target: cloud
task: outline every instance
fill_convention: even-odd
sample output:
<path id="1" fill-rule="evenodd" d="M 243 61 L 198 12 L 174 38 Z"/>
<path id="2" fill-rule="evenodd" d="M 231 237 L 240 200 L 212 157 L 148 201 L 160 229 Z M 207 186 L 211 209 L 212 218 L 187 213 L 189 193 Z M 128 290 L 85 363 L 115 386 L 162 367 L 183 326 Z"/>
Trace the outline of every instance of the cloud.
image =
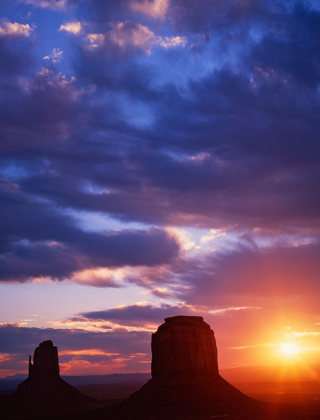
<path id="1" fill-rule="evenodd" d="M 149 15 L 150 16 L 154 18 L 159 18 L 163 19 L 165 16 L 167 12 L 169 5 L 169 0 L 132 0 L 134 1 L 130 1 L 130 7 L 134 10 L 143 14 Z"/>
<path id="2" fill-rule="evenodd" d="M 67 138 L 70 133 L 68 125 L 72 114 L 76 108 L 82 95 L 82 91 L 77 89 L 74 77 L 67 78 L 66 76 L 60 73 L 56 73 L 46 68 L 42 68 L 37 74 L 30 77 L 26 77 L 15 80 L 10 84 L 10 89 L 6 90 L 7 98 L 6 104 L 11 106 L 5 106 L 4 96 L 1 105 L 3 113 L 7 116 L 6 123 L 2 125 L 1 130 L 2 135 L 5 140 L 5 147 L 7 152 L 12 146 L 15 150 L 25 147 L 28 141 L 31 146 L 31 144 L 43 144 L 44 139 L 49 142 L 54 139 L 61 138 Z M 11 63 L 15 70 L 18 65 L 20 57 L 18 57 L 17 63 Z M 20 120 L 20 124 L 15 123 Z"/>
<path id="3" fill-rule="evenodd" d="M 222 237 L 226 236 L 224 229 L 210 229 L 210 233 L 201 237 L 200 242 L 203 244 L 210 242 Z"/>
<path id="4" fill-rule="evenodd" d="M 82 31 L 82 24 L 83 23 L 74 21 L 75 22 L 68 22 L 60 26 L 59 31 L 64 31 L 68 33 L 70 33 L 74 35 L 79 35 Z"/>
<path id="5" fill-rule="evenodd" d="M 166 16 L 169 9 L 170 1 L 168 0 L 110 0 L 107 2 L 103 0 L 89 0 L 84 3 L 86 16 L 93 16 L 95 22 L 109 22 L 111 18 L 119 19 L 120 17 L 131 18 L 133 14 L 136 19 L 138 14 L 148 18 L 163 20 Z"/>
<path id="6" fill-rule="evenodd" d="M 62 19 L 46 29 L 48 38 L 56 29 L 76 35 L 65 44 L 63 64 L 69 75 L 59 73 L 53 63 L 40 69 L 37 54 L 41 51 L 32 26 L 2 21 L 0 41 L 0 74 L 1 154 L 0 262 L 1 282 L 67 280 L 95 287 L 122 287 L 138 285 L 149 299 L 181 303 L 158 305 L 147 303 L 100 310 L 96 308 L 64 321 L 65 328 L 89 328 L 111 332 L 108 338 L 113 345 L 96 335 L 78 334 L 78 346 L 66 345 L 71 335 L 60 330 L 52 333 L 63 345 L 64 369 L 79 373 L 82 361 L 85 371 L 113 363 L 125 372 L 132 354 L 149 352 L 149 333 L 129 352 L 118 349 L 137 337 L 121 330 L 115 339 L 115 325 L 130 330 L 153 329 L 166 315 L 204 313 L 213 326 L 226 351 L 220 356 L 226 361 L 229 347 L 256 344 L 257 330 L 266 336 L 269 324 L 286 327 L 289 322 L 316 322 L 319 272 L 318 263 L 320 230 L 319 113 L 319 12 L 308 3 L 292 5 L 262 1 L 215 2 L 183 0 L 164 2 L 91 0 L 82 3 L 62 25 Z M 47 9 L 45 15 L 75 6 L 77 2 L 33 1 L 23 3 Z M 31 335 L 30 351 L 53 331 L 21 330 L 17 333 Z M 13 368 L 17 360 L 13 351 L 3 345 L 0 360 Z M 296 328 L 298 337 L 319 336 L 317 331 Z M 136 357 L 132 369 L 140 367 L 147 359 Z M 56 50 L 49 61 L 59 59 L 62 51 Z M 261 344 L 280 341 L 265 337 Z M 89 23 L 82 29 L 85 12 Z"/>
<path id="7" fill-rule="evenodd" d="M 167 304 L 163 304 L 157 307 L 148 303 L 143 303 L 141 304 L 127 305 L 102 311 L 97 311 L 82 313 L 80 319 L 84 318 L 93 321 L 109 321 L 117 325 L 130 326 L 145 328 L 155 327 L 163 322 L 164 318 L 168 316 L 185 315 L 193 315 L 195 312 L 189 307 L 183 304 L 171 305 Z"/>
<path id="8" fill-rule="evenodd" d="M 175 48 L 180 46 L 181 47 L 185 47 L 187 43 L 187 41 L 186 37 L 175 36 L 171 37 L 166 36 L 166 37 L 158 39 L 158 44 L 164 48 Z"/>
<path id="9" fill-rule="evenodd" d="M 245 1 L 237 0 L 230 2 L 199 0 L 171 0 L 168 15 L 175 30 L 194 33 L 204 33 L 208 35 L 212 31 L 217 33 L 226 29 L 240 27 L 247 22 L 258 23 L 264 23 L 271 13 L 270 9 L 274 9 L 275 7 L 273 2 L 261 0 L 249 0 Z"/>
<path id="10" fill-rule="evenodd" d="M 112 24 L 112 30 L 104 34 L 87 34 L 86 39 L 89 45 L 89 49 L 93 49 L 101 46 L 107 51 L 115 47 L 119 50 L 126 52 L 133 52 L 135 49 L 143 52 L 148 55 L 150 55 L 154 47 L 159 46 L 163 48 L 170 48 L 185 47 L 187 43 L 187 39 L 184 37 L 163 37 L 155 35 L 148 27 L 128 21 L 124 22 L 119 22 Z"/>
<path id="11" fill-rule="evenodd" d="M 71 6 L 73 2 L 68 0 L 19 0 L 19 1 L 28 5 L 33 5 L 31 6 L 47 9 L 49 9 L 62 12 L 67 10 Z"/>
<path id="12" fill-rule="evenodd" d="M 209 324 L 214 325 L 218 330 L 223 332 L 224 328 L 230 329 L 232 326 L 232 320 L 237 317 L 246 320 L 252 316 L 253 311 L 259 319 L 259 317 L 263 318 L 265 313 L 265 308 L 257 306 L 237 306 L 219 305 L 217 299 L 215 305 L 211 304 L 207 305 L 190 305 L 185 302 L 154 304 L 147 302 L 139 302 L 135 304 L 123 305 L 103 310 L 82 313 L 69 318 L 58 320 L 52 324 L 57 328 L 85 329 L 92 331 L 116 330 L 123 327 L 129 331 L 155 331 L 160 324 L 168 317 L 184 315 L 185 316 L 202 316 Z M 262 322 L 260 318 L 258 322 Z"/>
<path id="13" fill-rule="evenodd" d="M 320 73 L 319 64 L 320 56 L 319 49 L 320 45 L 319 41 L 320 31 L 320 11 L 311 9 L 308 3 L 297 2 L 292 9 L 285 15 L 276 17 L 275 21 L 276 25 L 252 51 L 252 59 L 264 72 L 265 77 L 271 72 L 275 72 L 290 84 L 294 81 L 304 85 L 316 87 L 320 81 Z M 284 30 L 282 31 L 277 28 L 282 25 Z"/>
<path id="14" fill-rule="evenodd" d="M 110 268 L 102 268 L 84 269 L 79 271 L 75 271 L 70 278 L 77 283 L 91 286 L 104 288 L 109 287 L 119 288 L 124 286 L 124 281 L 126 277 L 126 273 L 129 268 L 123 267 L 125 268 L 108 269 Z"/>
<path id="15" fill-rule="evenodd" d="M 202 260 L 192 258 L 172 268 L 176 275 L 175 280 L 178 284 L 184 284 L 190 286 L 176 295 L 190 304 L 210 305 L 212 295 L 223 305 L 251 305 L 255 302 L 263 301 L 271 303 L 275 298 L 286 299 L 308 299 L 319 293 L 319 286 L 317 280 L 320 273 L 317 258 L 320 246 L 318 242 L 297 246 L 291 243 L 277 243 L 267 247 L 259 247 L 253 242 L 245 240 L 233 249 L 222 250 L 207 254 Z M 161 284 L 163 279 L 152 278 L 156 284 Z"/>
<path id="16" fill-rule="evenodd" d="M 62 203 L 88 210 L 107 211 L 120 218 L 145 222 L 185 226 L 192 225 L 217 228 L 231 224 L 247 228 L 259 227 L 272 230 L 298 228 L 308 225 L 317 226 L 318 187 L 315 181 L 319 176 L 315 156 L 309 149 L 318 150 L 317 144 L 319 100 L 317 90 L 305 85 L 297 84 L 292 77 L 294 70 L 269 72 L 268 78 L 261 73 L 273 68 L 272 61 L 281 62 L 273 56 L 268 46 L 271 33 L 276 31 L 282 21 L 285 31 L 275 39 L 284 47 L 286 39 L 291 39 L 291 26 L 298 21 L 297 13 L 277 10 L 268 28 L 264 28 L 254 42 L 246 31 L 244 50 L 235 50 L 236 42 L 233 38 L 230 42 L 240 64 L 236 69 L 231 62 L 204 72 L 200 69 L 190 71 L 186 85 L 180 90 L 178 79 L 164 83 L 160 77 L 176 70 L 181 76 L 185 73 L 188 51 L 181 50 L 182 60 L 161 48 L 155 52 L 153 32 L 145 38 L 145 32 L 131 22 L 122 22 L 121 28 L 116 26 L 114 35 L 117 42 L 108 42 L 105 34 L 92 34 L 88 36 L 89 46 L 97 46 L 89 51 L 81 49 L 76 69 L 77 75 L 115 98 L 130 111 L 117 131 L 123 145 L 130 145 L 130 135 L 143 144 L 143 151 L 130 151 L 126 156 L 125 170 L 119 170 L 120 179 L 131 184 L 125 191 L 118 189 L 119 177 L 115 180 L 110 173 L 101 174 L 91 182 L 109 187 L 109 194 L 79 194 L 71 199 L 61 192 L 60 198 Z M 138 108 L 149 123 L 146 127 L 130 125 L 130 118 Z M 133 47 L 124 34 L 134 29 L 139 33 L 141 43 Z M 209 39 L 201 54 L 206 56 L 216 50 Z M 302 20 L 317 20 L 317 13 L 309 10 Z M 305 66 L 316 69 L 314 52 Z M 310 25 L 300 23 L 307 37 Z M 153 53 L 141 58 L 140 51 Z M 231 36 L 232 29 L 227 26 L 225 30 Z M 152 62 L 138 61 L 138 57 Z M 306 51 L 299 55 L 309 57 Z M 134 193 L 131 185 L 135 179 Z M 101 47 L 108 54 L 101 54 Z M 189 63 L 193 70 L 194 60 Z M 122 179 L 129 173 L 127 180 Z M 301 48 L 308 49 L 302 43 Z"/>
<path id="17" fill-rule="evenodd" d="M 93 34 L 88 34 L 86 37 L 86 39 L 88 43 L 89 44 L 88 49 L 93 49 L 103 45 L 105 38 L 103 34 L 95 34 L 91 33 Z"/>
<path id="18" fill-rule="evenodd" d="M 16 22 L 12 23 L 6 20 L 2 20 L 0 24 L 0 37 L 4 36 L 9 37 L 29 37 L 34 30 L 34 27 L 32 27 L 28 24 L 20 24 Z"/>
<path id="19" fill-rule="evenodd" d="M 80 282 L 89 282 L 93 285 L 101 286 L 101 274 L 84 270 L 108 267 L 141 266 L 147 265 L 154 266 L 168 263 L 179 255 L 179 245 L 174 236 L 161 229 L 153 228 L 146 230 L 142 230 L 101 233 L 85 232 L 75 224 L 74 220 L 49 206 L 31 199 L 26 199 L 13 184 L 2 184 L 1 198 L 6 204 L 6 210 L 1 213 L 1 239 L 0 244 L 2 256 L 0 262 L 1 270 L 1 281 L 18 281 L 23 282 L 27 280 L 48 278 L 61 280 L 72 277 L 76 281 L 80 276 Z M 104 287 L 118 287 L 118 283 L 104 277 L 103 282 Z M 28 220 L 27 225 L 22 220 Z"/>
<path id="20" fill-rule="evenodd" d="M 34 75 L 16 80 L 10 87 L 11 94 L 8 94 L 7 104 L 12 104 L 6 109 L 3 101 L 2 104 L 3 111 L 8 117 L 7 122 L 1 128 L 2 134 L 6 140 L 6 151 L 12 146 L 15 148 L 24 148 L 26 144 L 23 139 L 30 144 L 43 144 L 54 139 L 62 138 L 66 139 L 70 134 L 70 129 L 69 122 L 78 106 L 80 100 L 83 94 L 83 90 L 77 87 L 75 76 L 66 77 L 65 75 L 44 67 Z M 25 124 L 15 124 L 14 119 L 21 121 L 25 119 Z M 62 52 L 57 51 L 58 59 Z M 17 140 L 20 136 L 21 141 Z"/>
<path id="21" fill-rule="evenodd" d="M 18 65 L 21 51 L 16 50 L 15 37 L 1 36 L 3 51 L 10 51 L 11 65 L 2 71 L 20 76 L 4 85 L 1 107 L 3 117 L 2 132 L 2 175 L 8 179 L 10 170 L 17 177 L 5 187 L 19 190 L 19 196 L 36 207 L 36 202 L 42 203 L 38 216 L 47 219 L 47 207 L 110 215 L 125 222 L 134 221 L 152 225 L 194 227 L 218 230 L 226 226 L 235 226 L 232 230 L 249 231 L 260 229 L 267 237 L 295 232 L 303 237 L 319 235 L 319 174 L 318 165 L 319 99 L 317 87 L 317 50 L 315 37 L 304 43 L 297 43 L 296 34 L 303 33 L 305 40 L 317 33 L 318 12 L 309 8 L 276 9 L 268 27 L 262 26 L 255 37 L 246 28 L 246 19 L 241 13 L 241 2 L 237 2 L 239 17 L 237 24 L 246 41 L 243 49 L 235 49 L 234 20 L 213 40 L 210 35 L 203 43 L 203 49 L 176 48 L 175 52 L 158 44 L 181 44 L 181 39 L 166 35 L 164 30 L 157 36 L 154 28 L 124 20 L 116 22 L 109 32 L 103 32 L 106 26 L 95 21 L 97 33 L 89 34 L 87 46 L 98 46 L 91 49 L 85 48 L 81 37 L 73 39 L 78 60 L 71 78 L 47 69 L 40 70 L 36 76 L 21 78 L 23 64 Z M 47 238 L 32 238 L 31 233 L 23 237 L 25 227 L 17 223 L 16 250 L 27 255 L 27 250 L 38 255 L 41 247 L 55 258 L 60 258 L 58 250 L 46 243 Z M 295 60 L 285 65 L 280 56 L 285 45 L 293 49 L 293 44 L 299 45 L 299 55 L 305 57 L 305 68 L 314 69 L 312 80 L 303 78 Z M 213 66 L 203 69 L 204 59 L 215 52 L 215 43 L 224 45 L 226 34 L 234 59 L 222 66 L 217 55 Z M 84 281 L 90 281 L 90 272 L 96 284 L 111 281 L 105 272 L 101 278 L 100 263 L 93 266 L 74 267 Z M 258 19 L 260 15 L 251 2 L 245 2 L 243 10 L 250 6 L 252 19 Z M 166 79 L 174 71 L 187 77 L 182 86 L 178 78 Z M 73 247 L 55 236 L 52 241 Z M 164 233 L 160 243 L 165 247 L 167 237 Z M 177 2 L 172 3 L 167 13 L 178 6 Z M 207 243 L 214 238 L 214 234 L 202 240 Z M 192 239 L 185 246 L 194 248 Z M 8 260 L 15 261 L 14 251 Z M 194 10 L 198 10 L 198 3 L 193 3 Z M 33 225 L 32 214 L 27 213 Z M 22 36 L 19 42 L 27 42 Z"/>
<path id="22" fill-rule="evenodd" d="M 258 245 L 260 240 L 265 241 L 264 237 L 251 238 L 245 235 L 233 243 L 227 242 L 214 251 L 200 251 L 184 254 L 168 264 L 154 268 L 142 267 L 136 271 L 132 270 L 126 273 L 126 280 L 146 289 L 148 293 L 164 299 L 172 299 L 176 301 L 185 302 L 182 306 L 172 306 L 168 309 L 166 305 L 161 306 L 161 310 L 174 313 L 181 312 L 203 311 L 217 315 L 226 311 L 241 309 L 250 309 L 265 307 L 277 312 L 278 301 L 282 302 L 282 310 L 294 311 L 301 316 L 305 310 L 307 300 L 310 314 L 315 313 L 316 309 L 315 297 L 319 294 L 319 285 L 317 280 L 319 276 L 319 265 L 317 259 L 319 248 L 319 240 L 307 243 L 297 244 L 291 239 L 286 242 L 282 239 L 276 238 L 267 245 Z M 90 316 L 102 319 L 113 316 L 129 313 L 129 307 L 111 311 L 93 312 Z M 137 307 L 132 307 L 133 312 L 141 313 L 156 312 L 145 303 Z M 151 321 L 152 314 L 148 315 Z"/>
<path id="23" fill-rule="evenodd" d="M 143 50 L 145 53 L 150 54 L 154 45 L 156 41 L 156 35 L 145 26 L 127 21 L 116 23 L 112 31 L 109 32 L 107 36 L 108 40 L 110 40 L 116 45 L 121 48 L 126 49 L 133 47 Z"/>
<path id="24" fill-rule="evenodd" d="M 54 63 L 60 62 L 63 58 L 63 51 L 59 48 L 54 48 L 51 53 L 52 54 L 43 57 L 44 60 L 50 60 Z"/>
<path id="25" fill-rule="evenodd" d="M 0 24 L 0 54 L 2 58 L 0 62 L 0 74 L 6 75 L 9 78 L 5 81 L 9 82 L 11 77 L 22 76 L 28 74 L 34 62 L 34 54 L 33 50 L 34 42 L 34 37 L 29 36 L 34 32 L 35 27 L 27 24 L 12 23 L 6 20 L 2 20 Z M 8 88 L 8 83 L 6 85 Z"/>
<path id="26" fill-rule="evenodd" d="M 33 243 L 26 240 L 12 243 L 6 252 L 2 254 L 0 281 L 20 281 L 57 279 L 62 280 L 70 278 L 81 284 L 88 284 L 99 287 L 120 287 L 118 283 L 107 277 L 96 275 L 93 268 L 116 267 L 143 265 L 156 265 L 166 263 L 176 254 L 178 248 L 174 243 L 161 242 L 160 238 L 149 233 L 145 235 L 132 233 L 130 234 L 105 238 L 98 236 L 92 237 L 85 235 L 80 240 L 90 240 L 91 246 L 95 247 L 97 254 L 92 249 L 90 256 L 89 244 L 78 247 L 61 243 L 56 243 L 41 242 Z M 121 252 L 121 248 L 126 248 L 127 255 Z"/>

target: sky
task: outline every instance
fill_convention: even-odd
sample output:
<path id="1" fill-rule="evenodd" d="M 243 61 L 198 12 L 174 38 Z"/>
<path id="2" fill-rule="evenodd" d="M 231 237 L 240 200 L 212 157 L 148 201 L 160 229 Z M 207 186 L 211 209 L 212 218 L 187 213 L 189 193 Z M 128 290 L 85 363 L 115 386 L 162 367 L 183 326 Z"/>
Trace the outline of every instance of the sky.
<path id="1" fill-rule="evenodd" d="M 61 373 L 71 375 L 150 372 L 151 335 L 167 316 L 200 315 L 211 325 L 217 339 L 219 366 L 225 368 L 266 365 L 307 364 L 319 363 L 320 339 L 320 117 L 320 6 L 318 1 L 270 0 L 1 0 L 0 13 L 0 377 L 26 372 L 28 357 L 41 341 L 51 339 L 59 350 Z"/>

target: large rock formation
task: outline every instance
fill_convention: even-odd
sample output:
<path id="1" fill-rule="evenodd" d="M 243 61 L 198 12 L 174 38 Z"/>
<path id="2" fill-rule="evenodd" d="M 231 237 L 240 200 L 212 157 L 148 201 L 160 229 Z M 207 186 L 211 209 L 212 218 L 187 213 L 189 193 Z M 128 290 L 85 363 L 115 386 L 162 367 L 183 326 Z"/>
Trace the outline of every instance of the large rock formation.
<path id="1" fill-rule="evenodd" d="M 178 316 L 165 319 L 165 323 L 160 326 L 156 333 L 152 334 L 152 378 L 170 378 L 188 376 L 186 377 L 203 376 L 214 376 L 218 375 L 217 349 L 214 334 L 209 325 L 203 321 L 203 317 Z"/>
<path id="2" fill-rule="evenodd" d="M 235 388 L 221 377 L 218 370 L 217 349 L 214 334 L 209 325 L 203 321 L 203 317 L 183 316 L 166 318 L 164 322 L 152 336 L 152 379 L 124 402 L 114 407 L 109 416 L 113 419 L 128 419 L 132 420 L 155 419 L 195 419 L 224 418 L 228 419 L 249 418 L 264 418 L 263 412 L 266 405 L 248 397 Z"/>

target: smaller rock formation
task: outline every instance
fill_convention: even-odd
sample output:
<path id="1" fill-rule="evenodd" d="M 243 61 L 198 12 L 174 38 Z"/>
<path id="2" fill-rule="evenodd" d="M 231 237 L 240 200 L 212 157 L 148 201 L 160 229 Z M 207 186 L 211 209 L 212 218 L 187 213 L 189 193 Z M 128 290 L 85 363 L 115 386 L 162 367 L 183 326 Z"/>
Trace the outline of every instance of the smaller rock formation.
<path id="1" fill-rule="evenodd" d="M 57 347 L 53 346 L 53 342 L 50 340 L 43 342 L 39 344 L 34 353 L 34 361 L 33 365 L 31 359 L 33 358 L 29 354 L 29 377 L 37 377 L 46 376 L 59 377 L 59 368 L 58 351 Z"/>
<path id="2" fill-rule="evenodd" d="M 11 396 L 11 402 L 18 405 L 21 411 L 30 412 L 39 412 L 58 409 L 65 410 L 77 408 L 86 407 L 92 403 L 94 400 L 86 396 L 65 381 L 60 377 L 59 368 L 58 349 L 54 346 L 52 340 L 41 342 L 35 350 L 32 363 L 31 356 L 29 356 L 29 375 L 27 379 L 19 385 L 17 389 Z"/>

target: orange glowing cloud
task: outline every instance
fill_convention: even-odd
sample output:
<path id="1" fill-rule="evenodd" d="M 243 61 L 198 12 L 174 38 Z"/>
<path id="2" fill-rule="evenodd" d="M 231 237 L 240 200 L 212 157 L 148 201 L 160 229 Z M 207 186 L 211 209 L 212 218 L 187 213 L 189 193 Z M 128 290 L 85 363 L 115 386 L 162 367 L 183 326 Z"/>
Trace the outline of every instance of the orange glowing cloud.
<path id="1" fill-rule="evenodd" d="M 105 356 L 109 357 L 114 356 L 119 356 L 119 353 L 109 353 L 104 351 L 100 349 L 86 349 L 82 350 L 64 350 L 59 353 L 62 357 L 62 355 L 82 356 Z"/>
<path id="2" fill-rule="evenodd" d="M 0 363 L 7 361 L 9 361 L 11 358 L 13 356 L 7 353 L 0 353 Z"/>
<path id="3" fill-rule="evenodd" d="M 145 353 L 134 353 L 129 355 L 125 355 L 116 353 L 108 353 L 95 349 L 90 350 L 68 351 L 59 352 L 60 356 L 70 355 L 75 356 L 67 362 L 60 362 L 61 373 L 64 374 L 83 374 L 89 373 L 90 374 L 109 374 L 118 373 L 127 369 L 128 365 L 133 364 L 133 365 L 146 364 L 146 372 L 148 372 L 150 363 L 149 356 Z M 91 359 L 86 361 L 86 356 L 106 356 L 106 361 L 100 358 L 97 360 Z"/>
<path id="4" fill-rule="evenodd" d="M 97 267 L 98 268 L 84 270 L 73 273 L 71 280 L 80 284 L 91 285 L 97 287 L 113 287 L 117 288 L 122 286 L 121 283 L 126 275 L 126 270 L 123 268 L 116 269 L 112 269 Z"/>

